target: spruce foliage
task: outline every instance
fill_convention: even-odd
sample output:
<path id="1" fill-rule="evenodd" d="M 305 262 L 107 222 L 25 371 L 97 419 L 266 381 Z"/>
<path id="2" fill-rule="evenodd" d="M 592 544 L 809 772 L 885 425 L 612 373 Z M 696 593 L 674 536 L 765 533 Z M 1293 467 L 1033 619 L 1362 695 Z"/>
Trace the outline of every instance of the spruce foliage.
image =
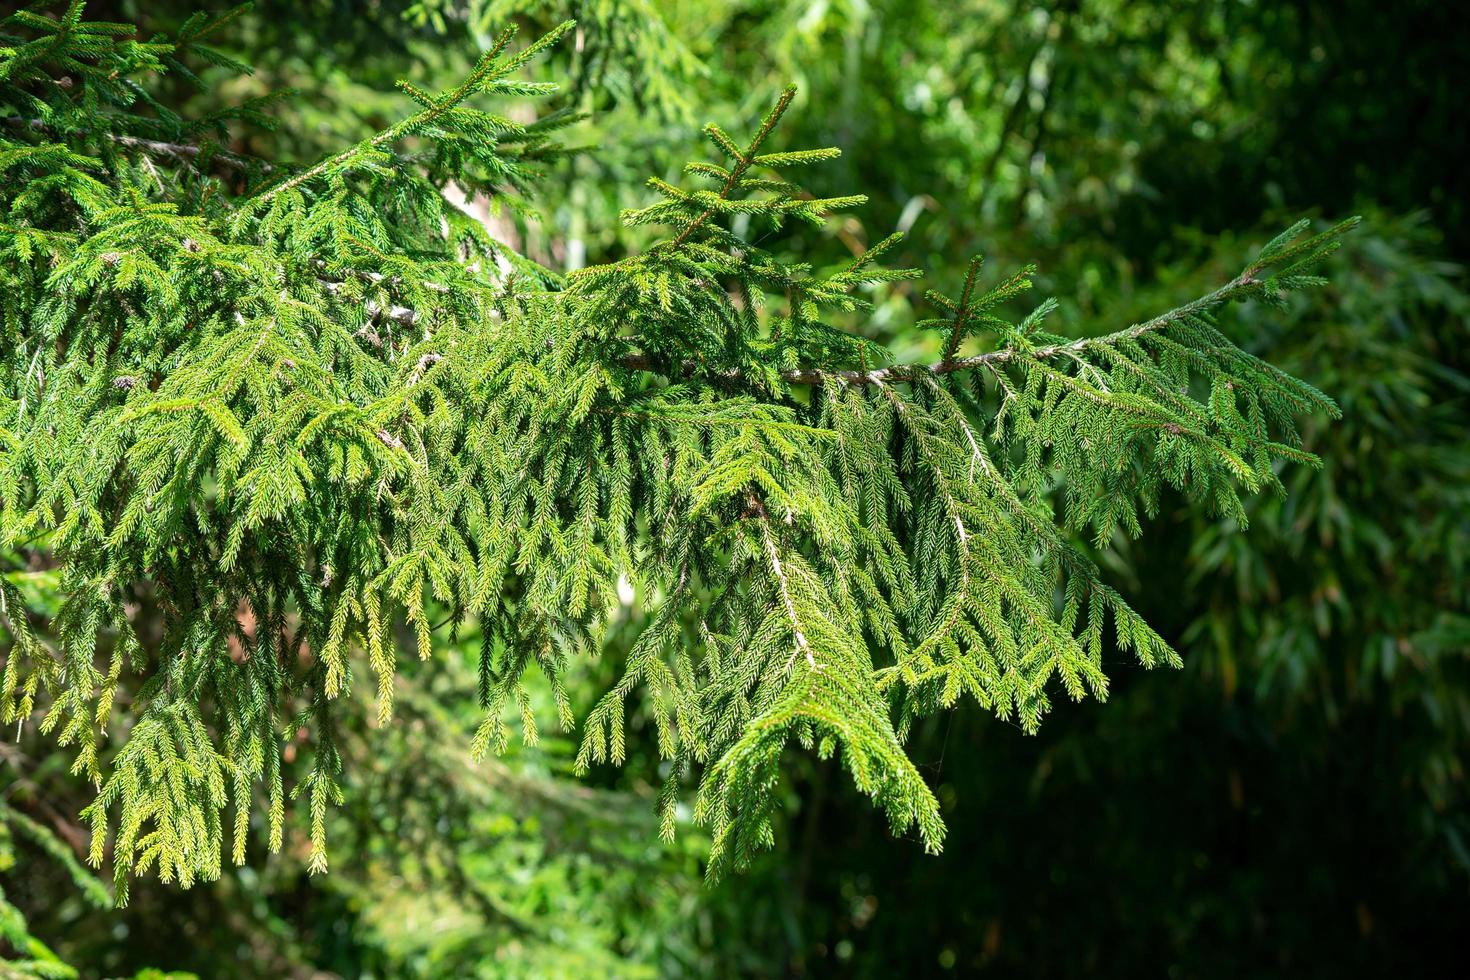
<path id="1" fill-rule="evenodd" d="M 121 901 L 134 871 L 190 884 L 244 860 L 254 813 L 274 849 L 293 804 L 310 823 L 313 869 L 327 869 L 326 811 L 347 793 L 335 731 L 353 685 L 374 685 L 380 723 L 392 723 L 397 658 L 432 656 L 437 636 L 474 619 L 483 633 L 476 754 L 505 747 L 513 714 L 528 741 L 543 723 L 580 727 L 561 680 L 577 659 L 593 655 L 629 587 L 649 616 L 619 681 L 581 718 L 580 768 L 623 761 L 629 710 L 650 718 L 670 770 L 661 797 L 664 834 L 673 835 L 682 787 L 696 784 L 694 817 L 712 831 L 712 876 L 770 844 L 781 758 L 789 745 L 836 757 L 893 823 L 937 852 L 945 835 L 936 800 L 903 748 L 912 723 L 967 698 L 1033 732 L 1055 696 L 1106 698 L 1105 656 L 1114 645 L 1149 667 L 1179 658 L 1101 577 L 1080 538 L 1101 546 L 1157 511 L 1166 486 L 1243 525 L 1242 493 L 1280 492 L 1279 463 L 1316 464 L 1297 439 L 1295 417 L 1337 411 L 1328 397 L 1237 347 L 1218 318 L 1232 302 L 1270 302 L 1320 281 L 1311 272 L 1348 224 L 1313 235 L 1294 225 L 1221 288 L 1143 323 L 1077 340 L 1047 330 L 1050 299 L 1016 317 L 1033 269 L 991 278 L 977 257 L 955 290 L 928 292 L 941 358 L 902 365 L 854 329 L 876 289 L 920 273 L 881 265 L 895 236 L 835 272 L 792 263 L 760 245 L 784 225 L 818 225 L 863 197 L 812 198 L 793 180 L 839 150 L 780 148 L 778 128 L 796 93 L 786 90 L 747 139 L 708 125 L 709 157 L 688 164 L 681 184 L 650 179 L 650 205 L 623 217 L 665 235 L 645 252 L 563 277 L 516 254 L 443 198 L 450 183 L 507 207 L 528 208 L 543 170 L 568 152 L 556 137 L 575 117 L 554 111 L 529 124 L 489 110 L 492 99 L 542 97 L 552 89 L 518 73 L 571 25 L 519 48 L 506 30 L 463 82 L 439 93 L 401 84 L 412 113 L 371 138 L 309 166 L 255 159 L 228 149 L 231 126 L 271 124 L 265 102 L 204 119 L 181 119 L 148 96 L 150 79 L 202 64 L 245 71 L 204 43 L 231 19 L 193 17 L 176 37 L 136 40 L 132 26 L 87 21 L 78 0 L 55 18 L 23 10 L 0 24 L 0 549 L 56 565 L 62 600 L 48 629 L 36 630 L 14 585 L 0 578 L 4 723 L 35 723 L 76 752 L 74 772 L 94 781 L 92 862 L 111 856 Z M 313 752 L 301 773 L 282 771 L 282 738 L 306 729 Z M 557 718 L 536 719 L 526 685 L 545 682 L 555 694 Z"/>

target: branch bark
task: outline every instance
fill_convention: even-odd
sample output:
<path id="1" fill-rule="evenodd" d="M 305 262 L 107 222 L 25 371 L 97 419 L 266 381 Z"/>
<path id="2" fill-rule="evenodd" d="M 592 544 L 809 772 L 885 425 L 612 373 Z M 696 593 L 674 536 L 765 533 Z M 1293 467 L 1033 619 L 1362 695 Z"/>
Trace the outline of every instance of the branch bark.
<path id="1" fill-rule="evenodd" d="M 117 145 L 139 150 L 157 156 L 166 156 L 194 162 L 205 149 L 195 144 L 154 140 L 126 134 L 107 133 L 106 138 Z M 264 161 L 240 155 L 221 149 L 214 149 L 211 158 L 236 169 L 245 170 L 254 168 L 267 173 L 275 169 L 272 165 Z M 49 130 L 53 127 L 38 119 L 28 119 L 12 116 L 4 119 L 11 127 Z M 86 130 L 75 130 L 75 135 L 86 135 Z"/>

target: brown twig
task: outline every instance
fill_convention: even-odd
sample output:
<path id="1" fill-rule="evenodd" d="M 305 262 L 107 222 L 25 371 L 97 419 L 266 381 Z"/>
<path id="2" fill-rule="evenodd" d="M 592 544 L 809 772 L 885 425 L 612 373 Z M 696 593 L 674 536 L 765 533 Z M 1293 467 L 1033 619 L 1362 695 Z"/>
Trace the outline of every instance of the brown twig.
<path id="1" fill-rule="evenodd" d="M 142 151 L 157 156 L 166 156 L 194 162 L 206 149 L 195 144 L 154 140 L 126 134 L 108 133 L 106 138 L 117 145 Z M 211 158 L 235 168 L 243 170 L 254 168 L 264 172 L 272 172 L 275 168 L 267 162 L 216 148 L 212 151 Z M 12 116 L 5 118 L 5 122 L 14 127 L 50 130 L 54 128 L 39 119 L 28 119 Z M 86 135 L 87 130 L 73 130 L 73 135 Z"/>

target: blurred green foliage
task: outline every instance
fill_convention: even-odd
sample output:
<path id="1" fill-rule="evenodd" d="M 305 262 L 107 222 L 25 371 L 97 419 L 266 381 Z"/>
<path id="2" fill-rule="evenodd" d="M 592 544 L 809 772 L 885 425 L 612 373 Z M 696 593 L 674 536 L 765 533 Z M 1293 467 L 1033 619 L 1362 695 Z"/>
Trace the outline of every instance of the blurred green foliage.
<path id="1" fill-rule="evenodd" d="M 21 960 L 69 962 L 85 976 L 123 975 L 151 965 L 219 976 L 861 975 L 991 971 L 997 975 L 1320 976 L 1447 973 L 1470 907 L 1470 819 L 1463 760 L 1470 737 L 1470 367 L 1466 356 L 1470 298 L 1459 264 L 1467 257 L 1466 28 L 1451 5 L 1430 3 L 1067 0 L 1041 4 L 875 0 L 386 0 L 308 4 L 262 0 L 230 39 L 258 74 L 190 99 L 228 102 L 292 86 L 280 132 L 241 131 L 240 149 L 304 161 L 398 117 L 394 78 L 437 79 L 460 72 L 501 22 L 580 19 L 577 34 L 540 73 L 574 81 L 565 98 L 594 112 L 577 139 L 619 149 L 566 162 L 536 220 L 504 215 L 494 227 L 549 266 L 572 267 L 616 256 L 634 240 L 614 222 L 646 173 L 673 174 L 690 149 L 689 122 L 747 122 L 789 81 L 802 87 L 783 137 L 792 145 L 840 145 L 842 161 L 813 174 L 816 195 L 864 188 L 872 203 L 805 244 L 810 262 L 830 266 L 898 228 L 910 233 L 893 265 L 923 265 L 953 283 L 979 248 L 1003 266 L 1036 257 L 1068 320 L 1096 332 L 1189 297 L 1232 272 L 1286 213 L 1366 211 L 1368 223 L 1330 267 L 1330 299 L 1276 318 L 1239 314 L 1255 352 L 1313 381 L 1342 404 L 1343 421 L 1304 433 L 1326 469 L 1291 471 L 1288 498 L 1251 500 L 1249 528 L 1229 527 L 1177 505 L 1154 521 L 1146 555 L 1119 541 L 1099 557 L 1186 658 L 1184 678 L 1113 669 L 1111 704 L 1067 706 L 1033 739 L 974 710 L 935 720 L 912 736 L 952 831 L 943 857 L 896 839 L 833 771 L 811 762 L 792 786 L 779 847 L 751 872 L 706 889 L 698 834 L 656 843 L 653 738 L 628 738 L 646 757 L 578 783 L 570 775 L 573 740 L 546 739 L 489 765 L 469 762 L 477 636 L 466 629 L 447 656 L 410 668 L 390 730 L 343 733 L 360 775 L 337 821 L 332 874 L 307 881 L 305 845 L 186 894 L 150 884 L 118 911 L 70 854 L 77 845 L 67 762 L 32 733 L 0 750 L 0 940 L 9 943 L 0 976 L 25 975 Z M 91 3 L 88 16 L 174 27 L 193 7 L 173 0 Z M 899 351 L 930 352 L 931 338 L 893 334 L 918 298 L 899 292 L 863 326 Z M 617 676 L 636 611 L 575 692 L 582 710 Z M 5 562 L 6 573 L 44 605 L 47 573 Z"/>

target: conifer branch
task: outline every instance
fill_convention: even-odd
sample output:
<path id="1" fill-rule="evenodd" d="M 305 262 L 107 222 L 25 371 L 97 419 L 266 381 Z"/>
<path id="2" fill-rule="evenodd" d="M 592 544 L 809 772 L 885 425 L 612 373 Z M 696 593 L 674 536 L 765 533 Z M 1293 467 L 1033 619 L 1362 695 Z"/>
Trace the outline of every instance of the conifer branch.
<path id="1" fill-rule="evenodd" d="M 948 339 L 945 343 L 941 359 L 941 364 L 952 360 L 964 336 L 971 297 L 982 262 L 977 256 L 969 264 L 960 299 L 953 314 L 953 325 Z"/>
<path id="2" fill-rule="evenodd" d="M 1041 361 L 1057 357 L 1081 355 L 1097 348 L 1112 347 L 1124 340 L 1135 340 L 1146 334 L 1163 330 L 1190 317 L 1214 310 L 1227 303 L 1254 293 L 1260 284 L 1253 271 L 1248 271 L 1208 294 L 1149 320 L 1107 334 L 1032 348 L 1008 347 L 959 359 L 944 357 L 934 362 L 897 364 L 871 369 L 849 369 L 813 366 L 784 370 L 778 373 L 782 380 L 793 385 L 821 385 L 829 379 L 856 386 L 894 382 L 913 381 L 926 376 L 940 376 L 1023 360 Z M 622 356 L 617 363 L 630 370 L 660 372 L 659 360 L 646 354 L 635 353 Z M 700 367 L 695 361 L 680 361 L 678 377 L 694 377 Z M 734 369 L 719 373 L 720 379 L 732 382 L 744 381 L 744 372 Z"/>
<path id="3" fill-rule="evenodd" d="M 429 99 L 425 108 L 399 122 L 280 183 L 262 191 L 251 202 L 258 207 L 280 194 L 301 186 L 361 156 L 366 152 L 392 144 L 423 129 L 454 109 L 489 82 L 513 72 L 541 50 L 555 43 L 575 25 L 575 21 L 566 21 L 538 40 L 525 51 L 514 57 L 501 62 L 499 56 L 518 31 L 514 24 L 501 32 L 463 83 L 442 95 Z"/>
<path id="4" fill-rule="evenodd" d="M 872 306 L 861 291 L 919 275 L 878 265 L 896 235 L 829 275 L 735 234 L 742 224 L 820 223 L 861 196 L 814 198 L 781 174 L 835 157 L 836 149 L 766 149 L 795 92 L 787 89 L 743 146 L 713 124 L 704 131 L 726 164 L 691 163 L 688 188 L 653 180 L 659 200 L 624 219 L 669 227 L 669 237 L 645 252 L 561 278 L 495 241 L 441 195 L 450 181 L 529 195 L 567 113 L 521 124 L 468 106 L 474 94 L 542 95 L 547 87 L 508 78 L 570 25 L 509 56 L 507 30 L 462 84 L 436 96 L 401 86 L 420 107 L 401 122 L 264 189 L 239 192 L 199 172 L 187 122 L 165 130 L 131 114 L 138 85 L 177 44 L 112 43 L 117 25 L 87 25 L 76 2 L 61 20 L 19 16 L 47 52 L 82 64 L 82 93 L 45 83 L 37 58 L 0 50 L 0 104 L 44 104 L 52 142 L 0 136 L 0 464 L 0 546 L 45 549 L 58 569 L 58 608 L 34 621 L 18 588 L 0 576 L 0 724 L 26 724 L 36 713 L 99 790 L 87 810 L 95 864 L 110 852 L 121 901 L 131 874 L 151 871 L 189 885 L 245 860 L 253 808 L 265 798 L 267 847 L 279 849 L 292 800 L 309 823 L 310 869 L 326 870 L 328 812 L 346 793 L 338 734 L 361 675 L 374 678 L 379 724 L 391 722 L 399 653 L 433 656 L 439 626 L 473 621 L 482 634 L 475 755 L 505 747 L 513 711 L 528 741 L 539 731 L 527 672 L 542 673 L 564 729 L 578 725 L 563 679 L 573 659 L 597 654 L 630 582 L 651 605 L 618 679 L 583 720 L 578 769 L 625 760 L 628 703 L 650 720 L 671 775 L 659 797 L 667 836 L 680 795 L 697 783 L 694 816 L 710 828 L 712 876 L 770 845 L 782 753 L 792 741 L 840 756 L 856 787 L 936 851 L 945 835 L 938 804 L 902 747 L 908 725 L 965 697 L 1032 732 L 1059 688 L 1070 698 L 1106 696 L 1105 641 L 1150 666 L 1179 660 L 1070 541 L 1084 530 L 1101 546 L 1174 491 L 1244 526 L 1243 493 L 1281 489 L 1280 462 L 1314 464 L 1295 427 L 1303 413 L 1337 411 L 1326 395 L 1233 345 L 1212 318 L 1224 304 L 1318 285 L 1312 272 L 1347 226 L 1308 236 L 1303 222 L 1268 244 L 1241 275 L 1203 297 L 1126 329 L 1074 341 L 1041 330 L 1052 300 L 1012 323 L 1003 310 L 1031 286 L 1031 266 L 982 291 L 977 257 L 956 301 L 932 292 L 940 360 L 882 367 L 887 351 L 843 328 Z M 85 138 L 137 149 L 100 167 L 72 147 Z M 279 732 L 307 732 L 310 762 L 289 764 Z M 135 630 L 137 596 L 147 595 L 158 630 Z M 409 159 L 388 145 L 410 137 L 432 148 Z M 962 358 L 961 344 L 981 333 L 995 349 Z M 128 713 L 119 745 L 106 744 L 112 713 Z"/>
<path id="5" fill-rule="evenodd" d="M 192 161 L 207 151 L 203 148 L 193 143 L 176 143 L 120 134 L 108 134 L 107 138 L 121 146 L 139 149 L 151 154 Z M 212 146 L 208 151 L 210 161 L 218 161 L 235 169 L 244 170 L 254 169 L 264 173 L 274 172 L 275 166 L 265 161 L 241 155 Z"/>
<path id="6" fill-rule="evenodd" d="M 769 514 L 757 493 L 752 489 L 748 495 L 749 506 L 759 519 L 761 527 L 762 543 L 771 567 L 783 608 L 789 620 L 795 644 L 793 655 L 802 654 L 812 669 L 817 669 L 818 665 L 803 631 L 791 594 L 789 581 L 782 566 L 778 549 L 771 531 Z"/>
<path id="7" fill-rule="evenodd" d="M 729 199 L 745 174 L 754 163 L 759 149 L 777 125 L 795 97 L 797 90 L 795 86 L 789 86 L 781 94 L 744 152 L 738 151 L 732 141 L 715 125 L 706 126 L 706 134 L 723 149 L 734 157 L 735 161 L 724 184 L 718 193 L 718 198 L 723 201 Z M 671 247 L 676 248 L 684 243 L 712 217 L 716 214 L 716 209 L 712 207 L 704 210 L 694 217 L 670 243 Z"/>
<path id="8" fill-rule="evenodd" d="M 1248 293 L 1259 282 L 1247 272 L 1208 294 L 1152 319 L 1108 334 L 1029 349 L 1009 347 L 960 359 L 943 358 L 936 362 L 921 364 L 901 364 L 867 371 L 808 368 L 783 372 L 781 376 L 791 384 L 820 384 L 826 377 L 834 377 L 846 383 L 860 385 L 892 380 L 907 380 L 926 375 L 943 375 L 1025 359 L 1040 361 L 1060 356 L 1084 353 L 1096 348 L 1115 346 L 1119 341 L 1136 339 L 1146 334 L 1162 330 L 1189 317 L 1213 310 Z"/>
<path id="9" fill-rule="evenodd" d="M 205 148 L 193 143 L 173 142 L 146 138 L 122 133 L 108 132 L 102 135 L 112 143 L 158 156 L 191 162 L 205 152 Z M 211 160 L 216 160 L 233 168 L 243 170 L 254 169 L 264 173 L 271 173 L 277 168 L 269 162 L 255 158 L 243 156 L 217 147 L 209 147 L 208 152 Z M 50 126 L 42 120 L 8 116 L 3 120 L 8 126 L 35 130 L 50 130 Z M 89 134 L 86 129 L 71 130 L 71 135 L 84 137 Z"/>

